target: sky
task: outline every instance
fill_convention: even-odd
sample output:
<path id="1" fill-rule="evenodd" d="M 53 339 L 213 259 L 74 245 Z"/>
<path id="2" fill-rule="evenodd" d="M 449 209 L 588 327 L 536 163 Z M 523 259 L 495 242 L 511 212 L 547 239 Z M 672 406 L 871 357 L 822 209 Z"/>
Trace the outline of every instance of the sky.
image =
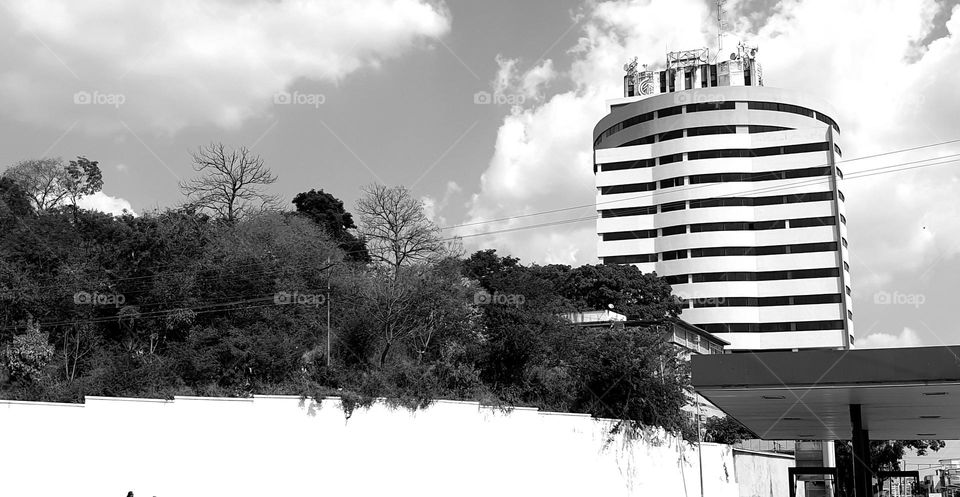
<path id="1" fill-rule="evenodd" d="M 189 152 L 212 142 L 252 148 L 280 178 L 272 189 L 288 203 L 298 192 L 322 188 L 354 206 L 362 187 L 375 182 L 409 187 L 448 236 L 461 235 L 467 251 L 491 248 L 529 263 L 597 264 L 591 130 L 605 112 L 605 100 L 621 96 L 622 65 L 633 56 L 656 67 L 667 51 L 701 47 L 716 49 L 715 4 L 704 0 L 446 0 L 328 0 L 306 1 L 226 0 L 154 0 L 148 8 L 125 1 L 9 0 L 0 4 L 0 123 L 0 168 L 28 158 L 85 156 L 100 163 L 104 176 L 104 192 L 84 200 L 84 205 L 113 213 L 128 209 L 140 214 L 176 206 L 184 200 L 177 183 L 194 176 Z M 856 335 L 858 347 L 960 344 L 960 332 L 951 318 L 960 267 L 960 163 L 951 161 L 960 151 L 960 140 L 960 35 L 960 11 L 955 0 L 816 0 L 790 1 L 728 0 L 725 5 L 725 52 L 742 40 L 758 47 L 766 85 L 804 91 L 829 101 L 838 111 L 846 174 L 903 164 L 874 175 L 846 181 Z"/>

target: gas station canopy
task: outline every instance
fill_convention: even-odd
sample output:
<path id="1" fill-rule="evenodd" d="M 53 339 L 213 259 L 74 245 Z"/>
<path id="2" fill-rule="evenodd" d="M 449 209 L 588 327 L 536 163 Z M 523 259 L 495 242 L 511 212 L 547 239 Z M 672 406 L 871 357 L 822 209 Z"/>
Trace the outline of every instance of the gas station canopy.
<path id="1" fill-rule="evenodd" d="M 791 352 L 761 352 L 695 356 L 692 360 L 692 383 L 695 390 L 762 439 L 777 440 L 850 440 L 855 429 L 869 434 L 869 439 L 960 439 L 960 346 L 888 349 L 814 350 Z"/>

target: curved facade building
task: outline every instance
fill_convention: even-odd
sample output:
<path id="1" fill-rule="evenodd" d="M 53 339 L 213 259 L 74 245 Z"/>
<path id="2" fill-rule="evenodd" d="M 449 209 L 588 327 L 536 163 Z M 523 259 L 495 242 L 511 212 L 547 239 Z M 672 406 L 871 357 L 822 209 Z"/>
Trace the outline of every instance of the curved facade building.
<path id="1" fill-rule="evenodd" d="M 840 129 L 828 104 L 796 92 L 760 86 L 759 66 L 741 64 L 739 74 L 717 77 L 717 65 L 693 64 L 686 68 L 646 74 L 642 96 L 639 85 L 625 84 L 625 98 L 609 102 L 610 112 L 594 127 L 594 166 L 597 190 L 599 256 L 604 264 L 632 264 L 666 278 L 685 302 L 681 318 L 730 342 L 729 350 L 754 350 L 851 347 L 853 340 L 850 275 L 842 171 L 837 166 L 841 154 Z"/>

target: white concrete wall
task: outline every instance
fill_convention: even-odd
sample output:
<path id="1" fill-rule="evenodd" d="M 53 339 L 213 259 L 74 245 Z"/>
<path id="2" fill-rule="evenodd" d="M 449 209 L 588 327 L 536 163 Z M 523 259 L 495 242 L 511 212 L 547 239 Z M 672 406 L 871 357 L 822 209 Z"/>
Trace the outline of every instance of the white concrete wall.
<path id="1" fill-rule="evenodd" d="M 789 497 L 788 469 L 795 466 L 795 459 L 791 456 L 735 449 L 733 452 L 737 477 L 739 481 L 740 497 Z"/>
<path id="2" fill-rule="evenodd" d="M 611 422 L 578 415 L 547 413 L 521 408 L 507 413 L 470 403 L 441 401 L 422 411 L 392 410 L 382 405 L 358 411 L 347 421 L 334 398 L 319 404 L 290 397 L 259 396 L 252 399 L 217 399 L 178 397 L 173 401 L 160 401 L 87 397 L 85 405 L 0 401 L 0 496 L 123 497 L 129 489 L 138 497 L 311 495 L 470 496 L 510 495 L 537 496 L 700 496 L 700 481 L 697 448 L 659 433 L 629 443 L 621 436 L 609 436 Z M 704 494 L 711 497 L 737 497 L 736 473 L 750 479 L 744 470 L 735 469 L 731 447 L 706 443 L 702 447 Z"/>

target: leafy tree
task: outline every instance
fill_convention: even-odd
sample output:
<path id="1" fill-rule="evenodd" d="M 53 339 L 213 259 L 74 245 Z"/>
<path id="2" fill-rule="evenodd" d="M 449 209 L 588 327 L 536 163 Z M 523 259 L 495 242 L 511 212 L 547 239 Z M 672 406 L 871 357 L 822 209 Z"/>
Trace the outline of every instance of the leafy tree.
<path id="1" fill-rule="evenodd" d="M 65 169 L 68 178 L 65 183 L 67 192 L 71 205 L 76 206 L 77 201 L 84 196 L 91 195 L 101 190 L 103 185 L 102 174 L 97 161 L 91 161 L 85 157 L 80 156 L 75 160 L 71 160 Z"/>
<path id="2" fill-rule="evenodd" d="M 732 445 L 755 436 L 735 419 L 727 415 L 722 417 L 710 417 L 703 423 L 704 437 L 704 441 Z"/>
<path id="3" fill-rule="evenodd" d="M 577 370 L 580 386 L 571 410 L 589 413 L 596 417 L 624 420 L 628 429 L 640 426 L 658 426 L 674 432 L 681 432 L 688 421 L 681 408 L 686 405 L 689 386 L 689 372 L 686 362 L 678 357 L 671 344 L 664 340 L 660 328 L 622 328 L 586 330 L 579 337 Z"/>
<path id="4" fill-rule="evenodd" d="M 875 474 L 880 471 L 901 471 L 900 462 L 907 450 L 915 451 L 918 456 L 926 455 L 928 450 L 935 452 L 946 446 L 943 440 L 872 440 L 870 444 L 871 459 L 870 464 L 870 470 Z M 853 495 L 853 464 L 851 443 L 847 441 L 837 441 L 835 445 L 840 493 L 845 496 Z M 880 480 L 876 483 L 876 488 L 882 487 L 884 481 Z"/>
<path id="5" fill-rule="evenodd" d="M 13 216 L 22 217 L 33 213 L 33 207 L 30 199 L 25 190 L 11 178 L 3 175 L 0 179 L 0 217 Z"/>
<path id="6" fill-rule="evenodd" d="M 221 143 L 212 143 L 207 146 L 198 148 L 192 155 L 194 170 L 203 175 L 181 183 L 180 187 L 183 194 L 187 196 L 190 204 L 202 210 L 214 213 L 228 222 L 233 223 L 247 215 L 276 207 L 279 197 L 263 191 L 270 185 L 276 182 L 277 178 L 265 165 L 263 159 L 246 147 L 241 147 L 235 150 L 229 150 Z"/>
<path id="7" fill-rule="evenodd" d="M 20 379 L 31 382 L 40 382 L 45 369 L 54 355 L 54 349 L 48 342 L 48 335 L 42 332 L 36 324 L 31 321 L 27 325 L 27 329 L 25 333 L 15 336 L 12 343 L 6 350 L 4 354 L 4 364 L 14 379 Z"/>
<path id="8" fill-rule="evenodd" d="M 356 228 L 352 215 L 344 209 L 343 202 L 332 195 L 322 190 L 318 191 L 311 189 L 310 191 L 297 194 L 293 199 L 297 212 L 306 216 L 324 228 L 344 251 L 348 259 L 359 262 L 370 262 L 371 260 L 363 240 L 356 237 L 351 231 Z"/>
<path id="9" fill-rule="evenodd" d="M 21 161 L 7 169 L 3 176 L 16 182 L 26 193 L 37 212 L 44 212 L 61 205 L 68 199 L 73 206 L 80 197 L 98 192 L 103 186 L 102 175 L 97 162 L 89 160 L 85 157 L 81 156 L 65 165 L 61 158 L 46 158 Z"/>
<path id="10" fill-rule="evenodd" d="M 653 273 L 643 273 L 633 265 L 585 265 L 570 270 L 563 278 L 559 285 L 560 293 L 573 301 L 578 308 L 586 310 L 606 309 L 611 306 L 616 311 L 626 315 L 629 319 L 646 320 L 661 320 L 668 317 L 676 317 L 680 311 L 679 303 L 671 295 L 671 286 Z"/>

